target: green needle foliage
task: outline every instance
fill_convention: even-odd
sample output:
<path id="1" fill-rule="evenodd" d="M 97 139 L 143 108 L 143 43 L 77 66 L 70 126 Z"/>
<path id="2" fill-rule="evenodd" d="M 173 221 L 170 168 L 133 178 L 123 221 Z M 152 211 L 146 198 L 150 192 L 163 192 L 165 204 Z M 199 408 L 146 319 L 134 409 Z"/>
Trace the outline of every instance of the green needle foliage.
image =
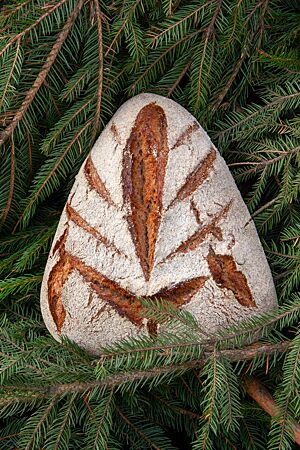
<path id="1" fill-rule="evenodd" d="M 300 6 L 298 0 L 161 0 L 9 0 L 0 6 L 0 304 L 0 450 L 81 450 L 172 449 L 217 450 L 296 449 L 294 430 L 300 419 L 300 342 L 298 325 L 300 316 L 300 188 Z M 278 310 L 223 332 L 212 338 L 204 335 L 191 315 L 155 301 L 144 303 L 145 314 L 161 323 L 164 332 L 156 338 L 131 339 L 103 349 L 100 358 L 89 356 L 71 342 L 56 343 L 44 327 L 39 308 L 39 291 L 44 267 L 60 214 L 79 168 L 99 134 L 113 114 L 126 99 L 145 90 L 171 98 L 190 110 L 208 132 L 230 166 L 255 222 L 275 279 L 279 300 Z M 276 413 L 271 418 L 249 395 L 244 382 L 245 376 L 257 378 L 266 385 L 274 399 Z"/>

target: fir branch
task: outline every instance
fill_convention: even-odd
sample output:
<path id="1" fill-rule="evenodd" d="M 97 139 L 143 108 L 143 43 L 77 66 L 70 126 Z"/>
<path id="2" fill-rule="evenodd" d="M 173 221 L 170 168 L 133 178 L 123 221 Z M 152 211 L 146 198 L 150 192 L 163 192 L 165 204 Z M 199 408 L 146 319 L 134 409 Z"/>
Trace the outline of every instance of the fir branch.
<path id="1" fill-rule="evenodd" d="M 1 380 L 3 384 L 3 388 L 5 389 L 4 382 L 5 378 L 9 378 L 9 374 L 13 373 L 14 367 L 19 367 L 21 365 L 32 373 L 39 375 L 45 375 L 43 371 L 38 367 L 34 365 L 27 362 L 23 363 L 25 361 L 30 357 L 31 352 L 27 352 L 25 353 L 23 348 L 17 347 L 17 349 L 20 353 L 18 357 L 14 357 L 14 358 L 10 355 L 0 351 L 0 355 L 3 359 L 9 361 L 5 366 L 2 362 L 2 367 L 0 372 L 1 376 Z M 2 402 L 0 398 L 0 406 L 6 403 L 6 398 Z M 15 399 L 14 393 L 11 400 Z M 4 338 L 3 342 L 7 341 Z M 12 343 L 7 340 L 9 344 Z"/>
<path id="2" fill-rule="evenodd" d="M 249 169 L 246 173 L 256 172 L 257 170 L 273 164 L 283 159 L 288 156 L 299 153 L 300 149 L 300 146 L 296 146 L 295 148 L 290 149 L 286 151 L 281 151 L 279 156 L 270 159 L 266 159 L 258 158 L 262 161 L 257 162 L 255 161 L 250 161 L 238 162 L 229 164 L 230 167 L 237 166 L 242 166 L 251 165 L 256 166 L 252 169 Z"/>
<path id="3" fill-rule="evenodd" d="M 15 52 L 15 56 L 13 61 L 11 67 L 6 83 L 2 92 L 2 95 L 0 99 L 0 110 L 1 110 L 7 93 L 11 82 L 13 77 L 14 70 L 15 70 L 20 53 L 21 40 L 19 38 L 17 41 L 17 47 Z"/>
<path id="4" fill-rule="evenodd" d="M 217 392 L 217 354 L 215 348 L 210 358 L 212 362 L 212 376 L 210 380 L 208 379 L 206 380 L 207 384 L 203 388 L 207 390 L 207 395 L 205 396 L 204 405 L 204 420 L 207 421 L 205 425 L 202 430 L 199 441 L 200 447 L 203 450 L 210 446 L 209 439 L 210 441 L 210 436 L 211 427 L 215 435 L 217 434 L 217 430 L 215 421 L 217 421 L 216 413 L 218 413 L 217 408 L 216 400 Z"/>
<path id="5" fill-rule="evenodd" d="M 211 356 L 213 350 L 203 352 L 202 359 L 188 361 L 182 364 L 178 364 L 155 368 L 145 371 L 137 371 L 125 373 L 119 373 L 107 376 L 101 380 L 93 380 L 85 382 L 78 382 L 45 386 L 27 386 L 24 391 L 32 392 L 42 398 L 57 396 L 62 396 L 68 393 L 83 393 L 95 388 L 104 388 L 113 389 L 120 388 L 121 385 L 128 383 L 137 382 L 141 380 L 149 380 L 152 378 L 170 373 L 181 373 L 194 368 L 199 368 L 203 367 Z M 232 362 L 244 361 L 251 360 L 259 355 L 266 355 L 271 356 L 278 353 L 284 353 L 290 348 L 290 341 L 284 341 L 276 344 L 258 344 L 240 349 L 233 349 L 221 350 L 217 352 L 217 358 L 225 358 Z M 16 387 L 7 385 L 2 387 L 7 393 L 11 391 L 13 393 Z"/>
<path id="6" fill-rule="evenodd" d="M 28 274 L 30 275 L 25 275 L 15 278 L 11 278 L 5 279 L 0 281 L 0 300 L 2 300 L 13 294 L 22 293 L 26 293 L 33 288 L 36 288 L 40 283 L 42 279 L 42 274 Z"/>
<path id="7" fill-rule="evenodd" d="M 210 0 L 196 8 L 191 9 L 191 11 L 178 20 L 173 18 L 171 23 L 167 27 L 157 34 L 152 29 L 148 34 L 150 41 L 150 47 L 153 48 L 157 47 L 160 43 L 164 42 L 168 42 L 170 40 L 169 36 L 173 36 L 174 31 L 178 28 L 178 29 L 182 28 L 185 23 L 198 16 L 200 11 L 206 8 L 211 4 L 212 4 L 214 0 Z M 181 17 L 182 12 L 179 10 L 177 13 L 178 17 Z M 170 21 L 166 22 L 169 23 Z"/>
<path id="8" fill-rule="evenodd" d="M 63 116 L 61 120 L 59 120 L 54 128 L 49 134 L 44 141 L 42 147 L 42 152 L 48 155 L 55 147 L 59 141 L 64 137 L 66 132 L 68 128 L 72 126 L 72 122 L 77 121 L 75 120 L 80 120 L 81 115 L 88 111 L 93 100 L 90 96 L 88 99 L 84 98 L 83 101 L 76 102 L 69 112 Z"/>
<path id="9" fill-rule="evenodd" d="M 46 408 L 42 412 L 38 418 L 37 422 L 35 424 L 34 416 L 30 419 L 21 433 L 20 443 L 26 443 L 26 447 L 22 447 L 26 450 L 32 450 L 33 446 L 37 446 L 40 436 L 42 428 L 43 430 L 44 425 L 57 402 L 57 398 L 54 397 Z M 26 434 L 26 429 L 30 429 L 30 437 L 27 443 Z"/>
<path id="10" fill-rule="evenodd" d="M 278 414 L 272 422 L 270 437 L 270 449 L 282 450 L 288 446 L 293 433 L 293 431 L 296 437 L 295 426 L 292 419 L 294 417 L 298 417 L 297 413 L 299 402 L 298 396 L 299 388 L 300 349 L 299 343 L 300 341 L 300 334 L 298 333 L 291 343 L 291 346 L 288 353 L 286 354 L 283 366 L 283 374 L 282 381 L 276 391 L 276 399 L 278 407 Z M 297 435 L 300 440 L 300 426 L 297 427 Z"/>
<path id="11" fill-rule="evenodd" d="M 194 350 L 202 351 L 201 349 L 213 348 L 216 346 L 223 348 L 227 346 L 234 346 L 239 347 L 244 345 L 251 339 L 255 339 L 258 335 L 263 336 L 269 333 L 271 327 L 283 328 L 293 318 L 298 318 L 300 310 L 299 297 L 294 295 L 292 301 L 283 306 L 278 309 L 277 314 L 273 311 L 266 313 L 260 317 L 251 319 L 236 326 L 232 326 L 228 329 L 222 330 L 214 337 L 206 339 L 198 338 L 203 334 L 201 328 L 198 333 L 194 327 L 194 323 L 189 324 L 184 320 L 186 327 L 182 335 L 176 330 L 171 333 L 159 334 L 155 342 L 150 338 L 131 339 L 125 340 L 110 347 L 103 349 L 103 356 L 107 360 L 111 359 L 115 365 L 119 357 L 122 361 L 124 356 L 127 356 L 130 360 L 134 361 L 135 355 L 141 355 L 138 357 L 144 359 L 146 354 L 157 353 L 162 356 L 174 355 L 174 351 L 192 352 Z M 155 313 L 152 317 L 156 317 Z M 192 353 L 188 353 L 189 357 Z"/>
<path id="12" fill-rule="evenodd" d="M 93 450 L 97 450 L 100 446 L 104 448 L 108 439 L 109 435 L 110 427 L 111 429 L 112 421 L 111 412 L 113 404 L 113 395 L 114 393 L 112 389 L 108 394 L 107 398 L 103 396 L 104 398 L 97 407 L 97 409 L 95 412 L 95 417 L 93 417 L 91 421 L 95 422 L 95 427 L 93 439 L 93 443 L 89 443 L 88 449 Z M 98 411 L 100 408 L 100 416 Z M 92 444 L 92 446 L 89 445 Z"/>
<path id="13" fill-rule="evenodd" d="M 175 411 L 179 414 L 181 415 L 185 415 L 191 417 L 192 419 L 201 420 L 203 416 L 194 412 L 181 407 L 178 407 L 168 403 L 168 401 L 162 397 L 154 393 L 152 395 L 154 399 L 154 400 L 158 401 L 163 404 L 164 407 L 169 408 L 170 408 Z"/>
<path id="14" fill-rule="evenodd" d="M 62 99 L 65 100 L 73 93 L 80 84 L 86 77 L 89 71 L 89 70 L 87 67 L 84 72 L 82 74 L 75 82 L 75 83 L 70 85 L 62 94 Z"/>
<path id="15" fill-rule="evenodd" d="M 105 53 L 104 57 L 107 57 L 108 55 L 112 50 L 116 44 L 121 34 L 131 17 L 137 7 L 141 1 L 142 0 L 135 0 L 132 5 L 126 13 L 121 26 L 115 35 L 112 41 L 108 47 Z"/>
<path id="16" fill-rule="evenodd" d="M 116 407 L 116 410 L 118 413 L 130 428 L 132 428 L 135 432 L 141 436 L 144 441 L 146 441 L 150 448 L 154 448 L 156 450 L 161 450 L 160 447 L 158 447 L 147 437 L 145 433 L 144 433 L 130 421 L 128 417 L 126 417 L 125 413 L 118 407 Z"/>
<path id="17" fill-rule="evenodd" d="M 300 256 L 296 255 L 291 255 L 284 253 L 283 253 L 276 251 L 267 249 L 266 252 L 272 254 L 283 257 L 284 258 L 286 258 L 294 260 L 300 261 Z"/>
<path id="18" fill-rule="evenodd" d="M 243 64 L 248 54 L 246 46 L 242 51 L 239 59 L 236 65 L 229 78 L 220 94 L 218 94 L 217 98 L 214 103 L 214 108 L 217 109 L 219 108 L 231 87 L 233 83 L 240 71 Z"/>
<path id="19" fill-rule="evenodd" d="M 299 385 L 299 336 L 289 341 L 299 321 L 299 296 L 295 295 L 300 279 L 299 254 L 299 141 L 300 137 L 299 56 L 299 9 L 293 1 L 245 0 L 203 0 L 196 2 L 141 0 L 115 0 L 111 3 L 85 0 L 43 81 L 1 150 L 0 184 L 3 188 L 0 201 L 4 232 L 18 225 L 25 229 L 0 238 L 0 265 L 1 333 L 0 440 L 4 450 L 26 447 L 35 433 L 33 448 L 90 449 L 147 448 L 151 445 L 169 450 L 175 445 L 167 437 L 175 432 L 188 443 L 197 440 L 195 426 L 199 420 L 199 435 L 208 436 L 207 450 L 237 448 L 250 450 L 288 448 L 294 445 L 291 425 L 300 418 Z M 39 267 L 44 265 L 59 215 L 76 173 L 96 136 L 120 104 L 134 93 L 143 91 L 161 94 L 196 112 L 196 117 L 213 138 L 219 139 L 220 149 L 239 183 L 258 229 L 274 276 L 281 307 L 277 309 L 207 337 L 196 320 L 180 311 L 175 314 L 165 308 L 149 308 L 147 317 L 160 318 L 161 331 L 155 339 L 144 337 L 128 339 L 103 349 L 101 359 L 93 359 L 69 341 L 55 342 L 47 335 L 36 302 L 41 280 Z M 1 104 L 0 123 L 6 133 L 39 78 L 63 31 L 78 5 L 78 0 L 33 1 L 13 0 L 0 8 L 0 64 Z M 273 386 L 278 415 L 270 418 L 244 395 L 240 402 L 237 378 L 246 372 L 264 376 L 268 385 Z M 209 398 L 202 385 L 210 381 L 214 370 L 211 360 L 215 348 L 215 406 L 211 428 L 203 416 L 203 402 Z M 57 394 L 57 403 L 37 428 L 51 401 Z M 124 421 L 115 409 L 115 404 L 135 427 Z M 201 101 L 196 105 L 199 84 Z M 200 449 L 199 438 L 193 448 Z"/>
<path id="20" fill-rule="evenodd" d="M 10 124 L 6 128 L 0 135 L 0 146 L 12 135 L 15 129 L 23 118 L 28 109 L 32 103 L 37 93 L 41 87 L 45 80 L 59 53 L 64 43 L 67 38 L 72 27 L 83 5 L 84 0 L 78 0 L 78 2 L 72 13 L 65 24 L 62 30 L 59 34 L 56 41 L 51 50 L 46 60 L 31 89 L 27 93 L 19 109 L 15 114 Z"/>
<path id="21" fill-rule="evenodd" d="M 33 161 L 32 159 L 33 155 L 32 138 L 28 130 L 27 129 L 26 136 L 27 134 L 28 150 L 28 161 L 29 177 L 30 182 L 32 178 L 33 168 Z"/>
<path id="22" fill-rule="evenodd" d="M 299 101 L 300 97 L 300 92 L 299 87 L 297 82 L 295 85 L 286 84 L 286 90 L 283 88 L 280 89 L 282 95 L 275 93 L 274 99 L 270 101 L 266 98 L 263 106 L 259 105 L 255 105 L 249 108 L 249 113 L 244 116 L 235 113 L 238 119 L 233 122 L 227 127 L 218 133 L 218 137 L 222 139 L 230 133 L 233 139 L 241 128 L 246 126 L 250 127 L 252 124 L 252 133 L 253 131 L 253 122 L 258 119 L 258 117 L 271 111 L 272 112 L 276 107 L 276 113 L 279 108 L 282 108 L 284 104 L 295 102 L 295 103 Z"/>
<path id="23" fill-rule="evenodd" d="M 174 83 L 168 90 L 167 97 L 171 97 L 184 76 L 185 76 L 190 67 L 192 63 L 192 60 L 189 60 L 180 73 L 178 77 Z"/>
<path id="24" fill-rule="evenodd" d="M 71 395 L 69 401 L 67 401 L 65 406 L 63 407 L 58 416 L 56 422 L 55 420 L 52 427 L 53 431 L 50 437 L 46 441 L 46 448 L 50 448 L 54 450 L 69 450 L 69 443 L 71 432 L 70 428 L 71 424 L 75 422 L 74 418 L 74 414 L 76 414 L 76 403 L 77 397 L 76 393 Z"/>
<path id="25" fill-rule="evenodd" d="M 252 213 L 250 218 L 247 223 L 243 226 L 245 227 L 251 222 L 254 217 L 258 215 L 266 209 L 273 205 L 277 200 L 277 198 L 274 198 L 259 208 L 253 213 Z"/>
<path id="26" fill-rule="evenodd" d="M 20 33 L 16 34 L 4 47 L 0 52 L 0 57 L 4 54 L 11 45 L 17 41 L 21 40 L 23 37 L 40 24 L 43 20 L 51 15 L 55 10 L 59 8 L 65 3 L 70 0 L 60 0 L 59 2 L 54 5 L 47 11 L 43 14 L 32 24 Z M 13 10 L 14 14 L 20 8 L 24 6 L 28 2 L 24 2 L 24 3 L 15 9 Z"/>
<path id="27" fill-rule="evenodd" d="M 191 33 L 179 40 L 175 42 L 169 47 L 168 47 L 149 65 L 147 67 L 143 72 L 135 81 L 131 86 L 130 88 L 132 92 L 136 91 L 138 85 L 159 62 L 164 59 L 166 55 L 167 55 L 179 46 L 188 41 L 199 34 L 201 30 L 197 31 Z"/>
<path id="28" fill-rule="evenodd" d="M 68 153 L 75 143 L 79 141 L 80 136 L 86 131 L 86 129 L 92 125 L 92 121 L 89 121 L 76 133 L 74 137 L 71 141 L 66 147 L 52 169 L 43 180 L 38 189 L 34 191 L 30 197 L 28 202 L 26 205 L 15 226 L 13 232 L 15 232 L 19 225 L 24 221 L 28 222 L 33 207 L 35 206 L 38 201 L 41 194 L 45 189 L 51 179 L 59 168 Z"/>

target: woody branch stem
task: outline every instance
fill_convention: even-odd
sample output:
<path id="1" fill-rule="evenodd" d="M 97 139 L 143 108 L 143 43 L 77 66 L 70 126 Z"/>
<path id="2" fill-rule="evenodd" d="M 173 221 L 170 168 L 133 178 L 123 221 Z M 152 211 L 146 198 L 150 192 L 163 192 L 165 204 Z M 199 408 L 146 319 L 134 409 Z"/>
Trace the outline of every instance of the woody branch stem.
<path id="1" fill-rule="evenodd" d="M 268 389 L 256 378 L 246 378 L 244 381 L 244 386 L 249 396 L 265 411 L 272 417 L 280 416 L 280 411 Z M 294 436 L 294 441 L 300 445 L 300 426 L 297 422 L 293 421 L 292 428 Z"/>
<path id="2" fill-rule="evenodd" d="M 121 384 L 128 382 L 137 381 L 144 378 L 152 378 L 169 372 L 173 372 L 203 367 L 212 353 L 211 349 L 204 351 L 202 358 L 186 362 L 182 364 L 158 367 L 144 371 L 127 372 L 111 375 L 102 380 L 93 380 L 86 382 L 78 382 L 52 385 L 47 387 L 41 386 L 30 387 L 29 391 L 34 395 L 37 395 L 42 398 L 46 397 L 59 396 L 73 392 L 81 393 L 94 388 L 99 387 L 112 389 L 117 387 Z M 222 350 L 217 353 L 217 358 L 224 357 L 233 362 L 250 360 L 259 355 L 271 355 L 275 353 L 282 353 L 288 350 L 290 343 L 288 340 L 277 344 L 267 344 L 253 345 L 240 349 L 236 349 Z M 8 386 L 5 390 L 13 394 L 15 386 Z"/>

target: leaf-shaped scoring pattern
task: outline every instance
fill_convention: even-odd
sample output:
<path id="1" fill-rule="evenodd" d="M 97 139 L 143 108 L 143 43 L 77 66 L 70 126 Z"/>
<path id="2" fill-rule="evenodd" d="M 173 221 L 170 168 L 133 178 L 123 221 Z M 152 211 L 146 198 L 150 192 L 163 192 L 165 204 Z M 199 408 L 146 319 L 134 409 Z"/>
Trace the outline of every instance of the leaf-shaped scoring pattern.
<path id="1" fill-rule="evenodd" d="M 210 270 L 214 280 L 220 287 L 228 289 L 233 292 L 234 296 L 241 305 L 247 307 L 256 307 L 256 304 L 253 298 L 245 276 L 242 272 L 237 270 L 236 264 L 232 256 L 216 254 L 212 247 L 210 245 L 210 250 L 207 259 Z"/>
<path id="2" fill-rule="evenodd" d="M 133 244 L 145 278 L 145 284 L 149 281 L 154 264 L 155 249 L 163 210 L 163 193 L 166 168 L 169 154 L 167 118 L 162 107 L 153 102 L 141 108 L 136 118 L 122 155 L 122 170 L 121 179 L 123 194 L 124 208 Z M 84 219 L 69 202 L 66 206 L 67 225 L 62 235 L 53 247 L 53 254 L 59 257 L 49 274 L 47 283 L 49 311 L 60 335 L 67 314 L 63 303 L 63 287 L 72 272 L 77 271 L 98 297 L 110 305 L 121 316 L 125 316 L 130 322 L 139 327 L 144 323 L 141 314 L 142 305 L 137 295 L 122 287 L 116 282 L 88 265 L 78 257 L 73 255 L 66 248 L 69 232 L 69 226 L 71 222 L 91 236 L 99 243 L 117 255 L 127 257 L 117 246 Z M 199 228 L 183 242 L 158 265 L 178 255 L 188 253 L 196 249 L 209 237 L 222 241 L 223 237 L 220 223 L 227 215 L 232 205 L 231 199 L 212 218 L 209 224 L 203 225 L 200 219 L 200 214 L 191 196 L 208 177 L 213 167 L 217 153 L 212 146 L 207 154 L 191 173 L 187 175 L 186 179 L 167 209 L 180 202 L 188 201 Z M 212 278 L 219 287 L 229 289 L 243 307 L 256 307 L 244 273 L 238 271 L 233 256 L 216 254 L 211 245 L 206 259 Z M 147 297 L 171 302 L 177 307 L 184 305 L 202 288 L 209 276 L 198 276 L 161 289 Z M 110 193 L 89 156 L 84 166 L 83 172 L 90 189 L 96 191 L 99 197 L 111 208 L 119 209 L 111 197 Z M 194 121 L 179 137 L 172 148 L 173 152 L 188 139 L 200 126 Z M 156 334 L 157 325 L 150 319 L 147 324 L 149 333 Z M 110 129 L 114 137 L 118 136 L 118 146 L 120 139 L 115 123 Z M 99 310 L 91 320 L 100 316 L 102 310 L 99 305 Z"/>
<path id="3" fill-rule="evenodd" d="M 134 324 L 138 326 L 142 326 L 141 308 L 142 306 L 139 298 L 132 293 L 124 289 L 115 282 L 109 279 L 71 254 L 66 250 L 65 246 L 69 231 L 68 226 L 63 235 L 54 248 L 54 252 L 58 251 L 60 258 L 53 268 L 48 279 L 49 304 L 50 310 L 58 332 L 60 333 L 66 316 L 66 312 L 62 302 L 62 292 L 64 284 L 73 271 L 77 270 L 94 291 L 104 300 L 112 306 L 121 316 L 125 316 Z M 171 287 L 167 289 L 163 289 L 156 294 L 148 297 L 150 299 L 157 298 L 163 301 L 170 301 L 179 307 L 187 303 L 204 284 L 207 279 L 205 276 L 191 279 Z M 149 332 L 156 333 L 156 324 L 149 320 L 148 327 Z M 71 215 L 75 214 L 73 209 L 67 204 L 67 210 L 71 211 Z"/>
<path id="4" fill-rule="evenodd" d="M 132 131 L 125 148 L 123 160 L 123 171 L 122 175 L 124 203 L 130 205 L 131 212 L 128 218 L 131 233 L 145 278 L 148 282 L 153 267 L 155 248 L 161 217 L 163 188 L 168 157 L 167 122 L 165 114 L 162 108 L 154 103 L 152 103 L 142 108 L 137 117 Z"/>

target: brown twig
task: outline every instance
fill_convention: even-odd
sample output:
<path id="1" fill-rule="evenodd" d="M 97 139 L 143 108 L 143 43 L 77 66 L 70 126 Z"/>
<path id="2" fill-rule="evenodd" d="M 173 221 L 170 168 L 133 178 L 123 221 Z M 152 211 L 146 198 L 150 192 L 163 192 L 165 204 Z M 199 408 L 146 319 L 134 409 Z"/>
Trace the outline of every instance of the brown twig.
<path id="1" fill-rule="evenodd" d="M 266 387 L 262 383 L 261 381 L 256 378 L 244 378 L 244 386 L 247 393 L 258 405 L 272 417 L 280 417 L 280 410 L 272 396 Z M 300 445 L 300 426 L 297 422 L 293 421 L 292 428 L 294 435 L 294 441 Z"/>
<path id="2" fill-rule="evenodd" d="M 29 181 L 32 181 L 33 173 L 33 169 L 32 152 L 32 147 L 33 143 L 32 141 L 32 137 L 28 130 L 27 129 L 26 135 L 27 133 L 28 147 L 28 157 L 29 175 Z"/>
<path id="3" fill-rule="evenodd" d="M 7 200 L 6 205 L 4 209 L 1 213 L 0 216 L 1 223 L 2 225 L 5 221 L 7 217 L 11 207 L 12 203 L 15 185 L 15 148 L 14 141 L 12 138 L 11 142 L 10 169 L 10 185 Z"/>
<path id="4" fill-rule="evenodd" d="M 244 226 L 244 228 L 251 222 L 253 218 L 259 214 L 267 208 L 271 206 L 277 201 L 277 197 L 276 197 L 265 204 L 254 212 Z"/>
<path id="5" fill-rule="evenodd" d="M 101 12 L 98 0 L 94 0 L 95 9 L 95 13 L 97 25 L 98 37 L 98 53 L 99 57 L 98 80 L 97 103 L 94 123 L 94 127 L 92 135 L 92 142 L 95 138 L 99 129 L 100 122 L 101 106 L 102 97 L 103 83 L 103 48 L 102 27 L 102 23 Z"/>
<path id="6" fill-rule="evenodd" d="M 185 75 L 190 67 L 192 62 L 190 59 L 183 69 L 179 75 L 175 82 L 168 90 L 167 96 L 168 98 L 171 97 L 171 96 L 179 84 L 182 79 Z"/>
<path id="7" fill-rule="evenodd" d="M 200 101 L 200 97 L 202 85 L 201 84 L 202 74 L 204 62 L 206 54 L 206 49 L 211 36 L 214 32 L 215 23 L 221 10 L 223 0 L 218 0 L 217 6 L 215 11 L 212 17 L 211 21 L 209 25 L 206 29 L 203 36 L 204 40 L 204 45 L 202 53 L 201 62 L 200 62 L 198 78 L 197 87 L 196 106 L 198 106 Z"/>
<path id="8" fill-rule="evenodd" d="M 57 39 L 50 52 L 46 60 L 33 85 L 26 95 L 19 109 L 14 116 L 10 124 L 6 128 L 0 135 L 0 145 L 4 143 L 12 134 L 19 123 L 23 118 L 26 112 L 32 103 L 36 95 L 40 88 L 43 84 L 61 49 L 83 5 L 84 0 L 79 0 L 76 6 L 66 22 L 62 30 L 59 34 Z"/>
<path id="9" fill-rule="evenodd" d="M 79 382 L 60 384 L 49 386 L 39 386 L 29 387 L 27 390 L 43 398 L 55 396 L 60 396 L 68 393 L 75 392 L 82 393 L 94 388 L 114 388 L 124 383 L 153 378 L 157 376 L 173 372 L 180 372 L 195 368 L 199 368 L 203 367 L 212 354 L 213 349 L 205 350 L 201 358 L 189 361 L 182 364 L 177 364 L 161 367 L 157 367 L 144 371 L 127 372 L 110 375 L 102 380 L 93 380 L 85 382 Z M 236 349 L 222 350 L 217 353 L 217 358 L 224 357 L 233 362 L 251 360 L 259 355 L 271 355 L 275 353 L 282 353 L 287 351 L 290 345 L 290 341 L 284 341 L 277 344 L 253 344 L 241 349 Z M 1 388 L 13 393 L 16 389 L 20 392 L 20 387 L 9 386 Z"/>

